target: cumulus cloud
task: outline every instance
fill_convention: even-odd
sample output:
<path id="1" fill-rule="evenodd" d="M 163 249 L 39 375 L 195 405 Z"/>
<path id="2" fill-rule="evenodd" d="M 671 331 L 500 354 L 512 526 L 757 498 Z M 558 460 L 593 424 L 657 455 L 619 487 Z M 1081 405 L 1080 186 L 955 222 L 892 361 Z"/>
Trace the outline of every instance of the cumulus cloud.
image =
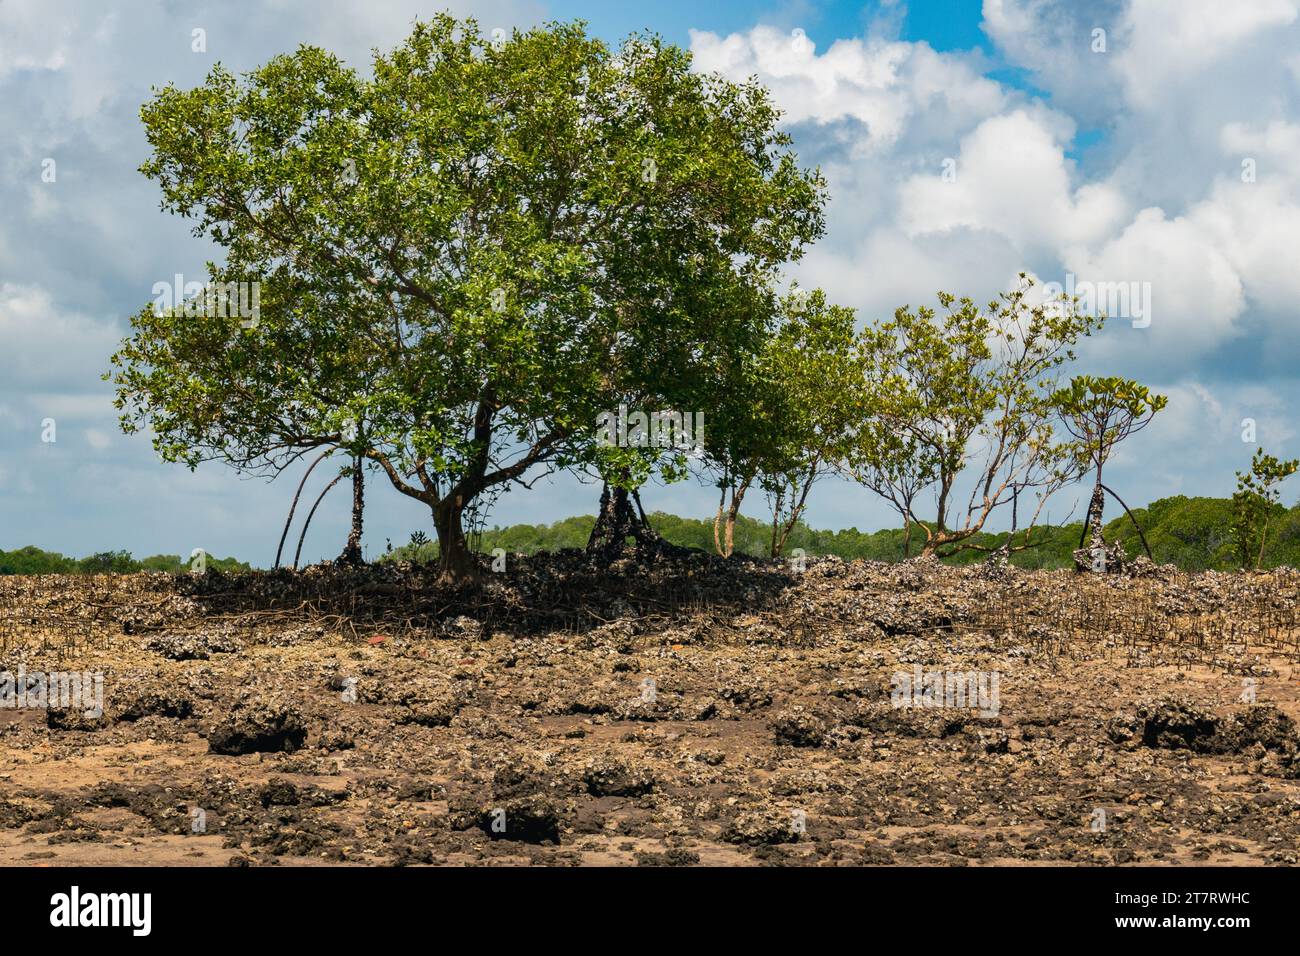
<path id="1" fill-rule="evenodd" d="M 1148 333 L 1158 357 L 1154 363 L 1166 368 L 1200 357 L 1234 334 L 1245 305 L 1241 277 L 1207 233 L 1188 217 L 1167 218 L 1159 208 L 1143 209 L 1121 234 L 1107 241 L 1094 254 L 1082 254 L 1074 264 L 1081 276 L 1088 281 L 1150 284 L 1151 292 L 1151 314 L 1133 318 L 1142 323 L 1150 321 Z"/>
<path id="2" fill-rule="evenodd" d="M 949 175 L 920 175 L 909 178 L 901 187 L 900 223 L 912 235 L 964 226 L 1000 232 L 1027 255 L 1054 251 L 1075 243 L 1087 244 L 1110 233 L 1126 210 L 1123 196 L 1105 183 L 1087 183 L 1075 189 L 1062 140 L 1043 119 L 1023 109 L 989 118 L 963 139 Z"/>
<path id="3" fill-rule="evenodd" d="M 1241 0 L 1227 4 L 1214 0 L 1146 0 L 1125 6 L 1121 23 L 1128 42 L 1116 58 L 1115 69 L 1123 79 L 1126 102 L 1133 108 L 1147 111 L 1162 107 L 1171 99 L 1181 98 L 1189 85 L 1204 89 L 1216 78 L 1231 77 L 1240 83 L 1272 74 L 1277 66 L 1253 59 L 1282 38 L 1295 39 L 1290 29 L 1300 14 L 1295 0 Z M 1237 94 L 1249 94 L 1250 89 L 1234 84 Z"/>
<path id="4" fill-rule="evenodd" d="M 722 37 L 703 31 L 691 31 L 691 47 L 698 69 L 740 78 L 758 74 L 784 109 L 788 123 L 854 121 L 861 124 L 862 134 L 856 143 L 863 158 L 889 151 L 906 135 L 947 136 L 953 127 L 971 124 L 1004 108 L 1007 93 L 995 82 L 979 74 L 971 56 L 935 53 L 926 43 L 910 43 L 877 38 L 838 40 L 821 54 L 802 30 L 787 33 L 762 25 L 747 33 Z"/>

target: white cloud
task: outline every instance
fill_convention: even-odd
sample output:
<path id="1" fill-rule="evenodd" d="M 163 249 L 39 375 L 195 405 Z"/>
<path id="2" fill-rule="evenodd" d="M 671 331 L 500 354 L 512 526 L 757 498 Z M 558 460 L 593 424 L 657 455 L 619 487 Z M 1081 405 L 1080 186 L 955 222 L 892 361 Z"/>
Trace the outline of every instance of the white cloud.
<path id="1" fill-rule="evenodd" d="M 0 339 L 10 347 L 0 348 L 0 377 L 9 395 L 30 395 L 40 393 L 83 394 L 87 392 L 106 393 L 99 376 L 107 369 L 108 357 L 120 339 L 117 323 L 111 320 L 98 320 L 60 308 L 47 290 L 33 286 L 4 283 L 0 285 Z"/>
<path id="2" fill-rule="evenodd" d="M 926 44 L 889 41 L 878 38 L 839 40 L 819 55 L 810 39 L 761 25 L 746 33 L 721 38 L 711 32 L 691 31 L 691 47 L 698 69 L 740 78 L 757 75 L 769 86 L 791 125 L 807 121 L 826 123 L 852 119 L 865 125 L 866 135 L 860 145 L 868 155 L 890 149 L 908 131 L 943 118 L 945 134 L 952 125 L 966 128 L 1005 107 L 1007 95 L 997 83 L 978 74 L 967 57 L 936 53 Z"/>
<path id="3" fill-rule="evenodd" d="M 1160 209 L 1143 209 L 1121 234 L 1106 242 L 1094 253 L 1080 256 L 1070 264 L 1082 279 L 1095 282 L 1135 282 L 1151 284 L 1152 300 L 1149 335 L 1161 363 L 1185 362 L 1220 344 L 1233 333 L 1235 321 L 1241 316 L 1245 305 L 1241 278 L 1210 236 L 1189 218 L 1167 219 Z"/>
<path id="4" fill-rule="evenodd" d="M 1114 53 L 1124 42 L 1127 26 L 1122 16 L 1122 3 L 1117 0 L 1098 0 L 1085 4 L 1064 0 L 983 0 L 983 29 L 1012 62 L 1031 71 L 1036 85 L 1050 91 L 1057 106 L 1088 122 L 1105 120 L 1108 105 L 1114 102 L 1122 81 L 1112 68 Z M 1103 29 L 1106 52 L 1095 52 L 1094 30 Z"/>
<path id="5" fill-rule="evenodd" d="M 964 226 L 1000 232 L 1027 254 L 1058 250 L 1068 244 L 1091 242 L 1111 232 L 1125 211 L 1125 202 L 1116 190 L 1103 183 L 1087 184 L 1076 191 L 1071 186 L 1071 170 L 1060 141 L 1041 120 L 1022 109 L 987 119 L 962 141 L 954 169 L 956 177 L 947 181 L 942 174 L 912 176 L 901 187 L 900 224 L 912 235 Z"/>
<path id="6" fill-rule="evenodd" d="M 112 442 L 111 436 L 107 433 L 98 429 L 92 428 L 87 428 L 84 432 L 86 443 L 94 450 L 101 451 L 109 447 Z"/>
<path id="7" fill-rule="evenodd" d="M 1242 441 L 1242 420 L 1248 417 L 1256 421 L 1256 440 L 1273 454 L 1294 456 L 1298 451 L 1290 404 L 1295 394 L 1293 385 L 1274 382 L 1229 385 L 1192 380 L 1179 383 L 1153 383 L 1153 390 L 1170 398 L 1167 408 L 1156 416 L 1137 442 L 1120 446 L 1113 464 L 1139 474 L 1154 472 L 1156 481 L 1176 483 L 1188 494 L 1230 496 L 1235 484 L 1234 471 L 1247 468 L 1255 446 Z M 1212 467 L 1198 470 L 1194 450 Z"/>
<path id="8" fill-rule="evenodd" d="M 1116 68 L 1124 82 L 1127 104 L 1138 109 L 1158 109 L 1182 94 L 1190 82 L 1199 86 L 1207 78 L 1228 73 L 1240 80 L 1276 70 L 1276 65 L 1252 63 L 1261 45 L 1268 46 L 1298 19 L 1296 0 L 1234 0 L 1230 4 L 1217 0 L 1144 0 L 1128 5 L 1123 16 L 1129 43 L 1117 51 Z M 1237 92 L 1246 93 L 1250 90 L 1238 87 Z"/>

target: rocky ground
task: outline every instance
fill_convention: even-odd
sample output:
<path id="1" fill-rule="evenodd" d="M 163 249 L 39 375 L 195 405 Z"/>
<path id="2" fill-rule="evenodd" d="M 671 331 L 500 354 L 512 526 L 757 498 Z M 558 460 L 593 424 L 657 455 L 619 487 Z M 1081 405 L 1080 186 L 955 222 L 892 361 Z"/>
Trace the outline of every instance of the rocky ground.
<path id="1" fill-rule="evenodd" d="M 1297 573 L 1188 576 L 1147 565 L 1123 576 L 815 560 L 795 565 L 692 557 L 645 568 L 626 561 L 600 567 L 564 554 L 511 561 L 478 588 L 450 593 L 412 566 L 192 577 L 0 578 L 0 672 L 102 671 L 104 713 L 33 706 L 0 708 L 0 854 L 11 863 L 262 865 L 341 864 L 749 865 L 920 864 L 1296 864 L 1300 838 L 1300 688 L 1297 684 Z M 917 672 L 970 674 L 991 696 L 974 708 L 898 699 L 897 675 Z"/>

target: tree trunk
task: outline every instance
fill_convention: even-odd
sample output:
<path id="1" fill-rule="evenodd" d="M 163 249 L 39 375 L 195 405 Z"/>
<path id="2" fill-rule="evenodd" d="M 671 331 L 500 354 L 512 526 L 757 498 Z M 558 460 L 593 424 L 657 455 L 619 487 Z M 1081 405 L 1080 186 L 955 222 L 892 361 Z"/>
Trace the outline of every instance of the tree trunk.
<path id="1" fill-rule="evenodd" d="M 352 519 L 349 537 L 338 563 L 358 566 L 363 563 L 361 544 L 363 525 L 364 497 L 364 476 L 361 457 L 357 457 L 354 461 L 352 476 L 353 486 Z"/>
<path id="2" fill-rule="evenodd" d="M 1098 479 L 1092 498 L 1090 506 L 1090 543 L 1093 548 L 1104 547 L 1103 528 L 1104 498 L 1104 488 Z"/>
<path id="3" fill-rule="evenodd" d="M 716 553 L 722 557 L 730 557 L 734 550 L 734 531 L 740 509 L 745 495 L 753 480 L 753 474 L 738 484 L 729 484 L 725 476 L 722 482 L 720 498 L 714 524 L 714 541 Z M 731 503 L 727 504 L 728 490 L 731 495 Z"/>
<path id="4" fill-rule="evenodd" d="M 1098 476 L 1088 509 L 1084 525 L 1081 530 L 1080 547 L 1074 554 L 1076 569 L 1080 571 L 1091 571 L 1095 569 L 1096 553 L 1098 549 L 1105 551 L 1105 545 L 1102 529 L 1102 522 L 1105 499 L 1105 491 L 1098 471 Z M 1088 547 L 1083 546 L 1086 537 Z"/>
<path id="5" fill-rule="evenodd" d="M 608 553 L 621 551 L 625 547 L 627 537 L 635 535 L 634 528 L 640 523 L 632 507 L 631 497 L 626 487 L 612 486 L 606 481 L 602 487 L 598 514 L 586 547 L 589 553 Z"/>
<path id="6" fill-rule="evenodd" d="M 313 504 L 305 520 L 295 553 L 292 570 L 297 571 L 306 534 L 310 526 L 311 521 L 319 506 L 328 492 L 341 480 L 345 473 L 338 473 L 326 486 Z"/>
<path id="7" fill-rule="evenodd" d="M 733 489 L 731 502 L 725 516 L 723 550 L 722 556 L 729 557 L 734 553 L 734 532 L 742 502 L 753 478 L 749 478 Z"/>
<path id="8" fill-rule="evenodd" d="M 810 469 L 806 480 L 789 517 L 779 537 L 774 544 L 772 557 L 779 558 L 782 554 L 790 536 L 795 528 L 805 509 L 809 494 L 818 472 L 818 463 L 814 462 Z M 792 486 L 791 490 L 792 496 L 796 489 Z"/>
<path id="9" fill-rule="evenodd" d="M 303 476 L 295 492 L 278 546 L 273 567 L 278 568 L 280 564 L 283 549 L 300 496 L 309 476 L 317 465 L 331 454 L 333 449 L 327 449 L 322 454 L 312 461 Z"/>
<path id="10" fill-rule="evenodd" d="M 648 554 L 675 550 L 654 531 L 645 515 L 637 491 L 605 482 L 602 488 L 599 511 L 586 548 L 588 553 L 604 555 L 612 559 L 620 555 L 627 549 L 629 537 L 633 539 L 637 557 L 644 557 Z M 627 474 L 619 476 L 626 481 Z"/>
<path id="11" fill-rule="evenodd" d="M 777 493 L 774 499 L 773 506 L 773 514 L 769 555 L 774 559 L 780 556 L 779 542 L 780 538 L 779 533 L 779 518 L 784 496 L 782 493 Z"/>
<path id="12" fill-rule="evenodd" d="M 725 485 L 722 489 L 713 527 L 713 534 L 715 551 L 718 555 L 725 556 L 721 540 L 721 529 L 724 517 L 724 513 L 727 491 Z"/>
<path id="13" fill-rule="evenodd" d="M 450 584 L 459 584 L 476 577 L 477 570 L 464 533 L 461 520 L 463 505 L 458 496 L 450 494 L 433 508 L 433 516 L 439 544 L 439 583 Z"/>

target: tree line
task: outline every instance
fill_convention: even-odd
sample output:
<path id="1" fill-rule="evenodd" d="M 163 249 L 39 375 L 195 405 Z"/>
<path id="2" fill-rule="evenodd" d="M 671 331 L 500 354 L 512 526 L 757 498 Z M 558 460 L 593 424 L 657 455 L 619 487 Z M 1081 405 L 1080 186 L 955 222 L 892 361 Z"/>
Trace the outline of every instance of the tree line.
<path id="1" fill-rule="evenodd" d="M 1145 532 L 1157 562 L 1190 571 L 1242 568 L 1241 544 L 1233 530 L 1237 512 L 1233 499 L 1177 496 L 1158 500 L 1133 511 Z M 0 553 L 0 574 L 49 574 L 132 573 L 140 571 L 186 572 L 190 569 L 177 555 L 158 555 L 137 560 L 124 551 L 107 552 L 78 559 L 30 546 Z M 902 527 L 869 532 L 856 529 L 824 530 L 811 528 L 801 520 L 790 533 L 787 560 L 799 550 L 809 557 L 833 555 L 848 560 L 900 561 L 904 558 L 906 533 Z M 585 548 L 596 522 L 596 515 L 575 516 L 547 524 L 520 524 L 482 529 L 470 543 L 481 554 L 490 555 L 498 548 L 514 555 Z M 1010 563 L 1023 568 L 1071 568 L 1073 551 L 1085 526 L 1076 522 L 1063 525 L 1044 524 L 1038 546 L 1010 555 Z M 1276 503 L 1269 510 L 1269 533 L 1259 567 L 1300 567 L 1300 504 L 1288 509 Z M 712 550 L 713 521 L 655 512 L 648 516 L 663 539 L 679 547 Z M 760 558 L 769 555 L 771 529 L 769 523 L 741 514 L 735 527 L 734 552 Z M 390 540 L 377 560 L 428 562 L 437 560 L 437 543 L 419 531 L 407 542 L 395 546 Z M 1122 515 L 1105 525 L 1105 534 L 1136 557 L 1143 549 L 1132 524 Z M 208 558 L 207 567 L 227 571 L 250 570 L 250 565 L 233 558 Z M 964 551 L 942 560 L 957 565 L 983 560 L 981 552 Z M 979 543 L 995 549 L 1007 534 L 982 535 Z M 1256 566 L 1257 551 L 1252 552 L 1246 567 Z"/>
<path id="2" fill-rule="evenodd" d="M 0 550 L 0 575 L 85 574 L 127 574 L 145 571 L 181 573 L 190 571 L 196 567 L 194 560 L 185 561 L 178 555 L 160 554 L 137 559 L 125 550 L 100 552 L 78 559 L 30 545 L 10 551 Z M 232 557 L 220 558 L 206 556 L 203 563 L 206 568 L 225 571 L 251 570 L 251 565 Z"/>

